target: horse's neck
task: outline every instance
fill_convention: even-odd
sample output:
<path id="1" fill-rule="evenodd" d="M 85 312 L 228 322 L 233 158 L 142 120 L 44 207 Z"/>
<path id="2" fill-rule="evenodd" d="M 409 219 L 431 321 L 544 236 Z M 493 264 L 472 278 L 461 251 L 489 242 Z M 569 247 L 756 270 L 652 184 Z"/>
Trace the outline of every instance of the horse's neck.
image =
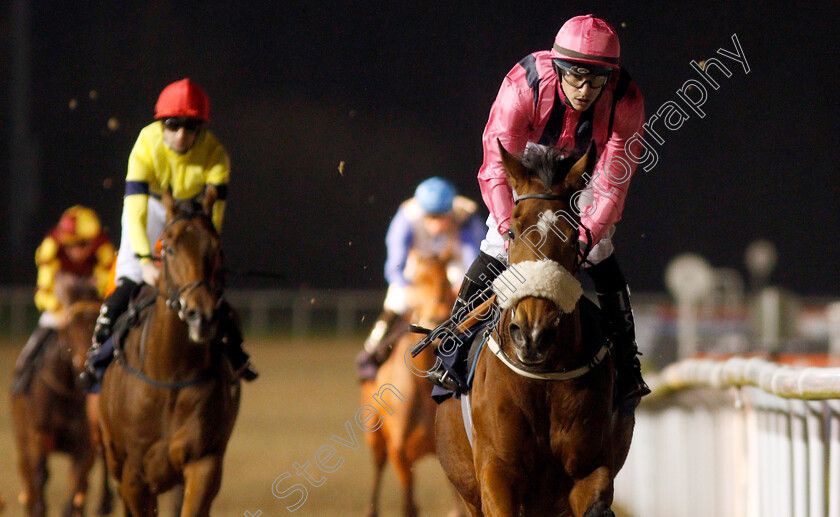
<path id="1" fill-rule="evenodd" d="M 190 342 L 187 325 L 181 321 L 176 311 L 168 308 L 164 297 L 159 297 L 157 301 L 152 315 L 153 321 L 145 322 L 141 325 L 140 347 L 145 358 L 143 360 L 151 370 L 158 370 L 165 373 L 178 372 L 188 372 L 205 369 L 209 361 L 209 346 L 201 346 Z M 145 325 L 149 325 L 149 329 L 144 329 Z"/>

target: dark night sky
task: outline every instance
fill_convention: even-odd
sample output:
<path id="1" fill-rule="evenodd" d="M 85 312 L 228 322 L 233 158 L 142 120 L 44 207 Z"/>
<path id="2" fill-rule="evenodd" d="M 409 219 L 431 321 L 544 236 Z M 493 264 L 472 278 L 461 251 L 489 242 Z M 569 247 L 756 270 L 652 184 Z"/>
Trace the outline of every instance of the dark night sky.
<path id="1" fill-rule="evenodd" d="M 663 290 L 663 267 L 684 250 L 702 253 L 714 266 L 743 268 L 744 247 L 755 238 L 768 238 L 779 246 L 779 266 L 773 279 L 784 287 L 808 294 L 840 295 L 840 214 L 836 165 L 840 160 L 838 121 L 838 3 L 810 2 L 799 8 L 790 2 L 685 2 L 645 8 L 634 2 L 502 2 L 506 7 L 488 7 L 475 2 L 212 2 L 150 1 L 132 7 L 122 2 L 51 2 L 49 9 L 32 7 L 32 116 L 42 175 L 39 208 L 26 248 L 7 251 L 0 283 L 34 283 L 33 252 L 44 233 L 66 207 L 79 202 L 97 208 L 116 237 L 127 157 L 138 131 L 150 121 L 157 94 L 167 83 L 188 76 L 203 86 L 210 96 L 212 127 L 232 156 L 232 179 L 224 237 L 230 267 L 286 272 L 292 284 L 319 287 L 381 287 L 385 231 L 393 212 L 419 181 L 431 175 L 449 176 L 465 194 L 479 199 L 475 176 L 481 161 L 480 136 L 504 73 L 526 53 L 548 48 L 561 24 L 571 16 L 592 12 L 617 26 L 622 43 L 622 61 L 644 92 L 648 117 L 667 101 L 677 101 L 676 89 L 697 75 L 688 62 L 713 57 L 719 47 L 732 50 L 731 34 L 737 34 L 751 69 L 748 75 L 733 61 L 721 58 L 734 73 L 715 92 L 710 89 L 703 119 L 693 115 L 678 131 L 659 130 L 666 142 L 656 148 L 660 160 L 653 170 L 635 175 L 617 237 L 618 252 L 632 286 L 639 291 Z M 10 73 L 3 73 L 2 143 L 7 151 L 11 140 L 8 120 Z M 5 3 L 0 48 L 10 49 L 12 27 Z M 9 219 L 9 180 L 2 174 L 2 218 Z M 106 129 L 109 116 L 120 120 L 117 132 Z M 12 58 L 4 50 L 0 63 L 8 71 Z M 343 177 L 337 171 L 340 160 L 346 163 Z"/>

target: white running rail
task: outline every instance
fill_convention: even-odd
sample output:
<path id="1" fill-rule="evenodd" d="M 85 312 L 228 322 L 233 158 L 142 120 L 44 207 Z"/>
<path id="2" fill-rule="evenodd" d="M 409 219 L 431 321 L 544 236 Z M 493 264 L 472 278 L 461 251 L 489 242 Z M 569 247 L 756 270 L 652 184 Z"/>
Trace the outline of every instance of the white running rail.
<path id="1" fill-rule="evenodd" d="M 616 482 L 615 502 L 635 517 L 840 517 L 840 368 L 791 367 L 756 358 L 735 357 L 724 361 L 693 359 L 673 364 L 649 381 L 653 392 L 637 410 L 637 424 L 629 457 Z"/>

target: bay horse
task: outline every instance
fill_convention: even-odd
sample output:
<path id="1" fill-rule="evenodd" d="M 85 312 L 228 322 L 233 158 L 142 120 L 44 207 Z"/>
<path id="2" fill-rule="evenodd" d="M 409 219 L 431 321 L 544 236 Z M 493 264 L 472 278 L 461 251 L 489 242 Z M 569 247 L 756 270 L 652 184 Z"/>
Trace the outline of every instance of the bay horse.
<path id="1" fill-rule="evenodd" d="M 503 315 L 478 359 L 471 392 L 472 444 L 465 431 L 460 400 L 450 398 L 437 409 L 436 434 L 439 460 L 473 516 L 539 516 L 612 517 L 613 480 L 628 454 L 634 425 L 633 412 L 613 408 L 614 366 L 606 345 L 599 348 L 583 341 L 579 300 L 583 291 L 572 273 L 579 262 L 578 238 L 580 214 L 575 203 L 597 163 L 594 145 L 577 161 L 540 147 L 526 150 L 522 159 L 512 156 L 498 141 L 508 182 L 518 196 L 511 218 L 510 267 L 494 285 Z"/>
<path id="2" fill-rule="evenodd" d="M 47 462 L 52 451 L 66 453 L 72 458 L 69 485 L 71 489 L 70 498 L 63 510 L 64 517 L 78 517 L 83 515 L 87 496 L 89 474 L 96 457 L 97 446 L 85 413 L 85 394 L 76 384 L 76 379 L 82 370 L 101 302 L 96 288 L 89 279 L 60 273 L 55 280 L 55 292 L 61 303 L 65 320 L 52 338 L 45 344 L 27 394 L 12 395 L 11 406 L 13 423 L 18 454 L 18 469 L 25 488 L 19 499 L 23 502 L 27 516 L 46 516 L 45 485 L 48 477 Z M 103 469 L 103 490 L 98 512 L 102 516 L 110 513 L 113 496 L 107 478 L 107 472 Z"/>
<path id="3" fill-rule="evenodd" d="M 217 334 L 218 318 L 217 309 L 222 302 L 223 276 L 220 240 L 210 216 L 218 192 L 208 186 L 201 209 L 185 210 L 176 203 L 169 191 L 161 196 L 166 212 L 166 222 L 162 233 L 161 272 L 154 304 L 144 311 L 139 325 L 129 331 L 114 361 L 104 375 L 99 403 L 103 434 L 110 473 L 117 479 L 126 516 L 142 517 L 157 515 L 157 495 L 183 484 L 185 495 L 180 513 L 182 517 L 207 516 L 221 485 L 223 458 L 239 409 L 240 383 L 218 346 L 210 346 Z"/>
<path id="4" fill-rule="evenodd" d="M 417 516 L 417 507 L 414 500 L 414 487 L 413 464 L 424 456 L 435 453 L 434 424 L 436 405 L 431 397 L 432 385 L 418 374 L 410 370 L 404 358 L 417 338 L 415 334 L 407 333 L 398 340 L 389 358 L 380 368 L 374 381 L 368 381 L 362 384 L 362 400 L 366 405 L 382 386 L 392 385 L 405 399 L 398 403 L 388 405 L 394 412 L 380 411 L 381 426 L 373 432 L 365 433 L 365 438 L 373 453 L 375 471 L 372 493 L 366 516 L 377 517 L 382 476 L 387 459 L 394 468 L 403 490 L 403 513 L 407 516 Z M 447 250 L 439 256 L 426 256 L 415 253 L 409 261 L 413 269 L 410 295 L 412 310 L 408 320 L 427 328 L 433 328 L 448 317 L 455 298 L 453 289 L 447 277 L 447 265 L 451 257 L 451 251 Z M 430 370 L 436 359 L 432 349 L 427 349 L 412 360 L 412 367 L 420 371 Z M 461 515 L 458 506 L 452 515 Z"/>

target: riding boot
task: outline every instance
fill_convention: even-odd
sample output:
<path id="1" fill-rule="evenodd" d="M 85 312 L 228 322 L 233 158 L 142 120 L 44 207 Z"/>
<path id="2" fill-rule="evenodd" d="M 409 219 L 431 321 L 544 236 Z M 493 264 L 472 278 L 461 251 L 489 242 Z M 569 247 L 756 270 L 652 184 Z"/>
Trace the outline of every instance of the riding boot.
<path id="1" fill-rule="evenodd" d="M 364 349 L 356 356 L 356 365 L 357 375 L 360 382 L 370 381 L 374 380 L 379 368 L 389 357 L 396 341 L 393 337 L 394 331 L 402 319 L 401 315 L 386 309 L 379 316 L 364 344 Z"/>
<path id="2" fill-rule="evenodd" d="M 500 274 L 506 269 L 506 265 L 501 261 L 481 251 L 466 273 L 452 310 L 453 318 L 447 323 L 435 329 L 431 335 L 438 334 L 442 336 L 459 334 L 458 326 L 471 311 L 483 303 L 490 296 L 484 292 Z M 436 367 L 428 372 L 427 378 L 434 384 L 443 388 L 458 393 L 466 392 L 467 366 L 468 346 L 462 346 L 458 344 L 450 356 L 443 357 L 441 361 L 436 361 Z"/>
<path id="3" fill-rule="evenodd" d="M 121 277 L 117 282 L 116 288 L 104 301 L 97 319 L 91 347 L 88 351 L 84 369 L 80 375 L 78 384 L 84 389 L 89 389 L 95 385 L 98 380 L 95 370 L 96 365 L 108 364 L 113 354 L 113 348 L 103 349 L 102 345 L 112 336 L 114 323 L 126 311 L 138 284 L 126 277 Z"/>
<path id="4" fill-rule="evenodd" d="M 594 282 L 599 303 L 606 322 L 607 332 L 613 344 L 617 371 L 617 397 L 618 401 L 638 399 L 650 393 L 650 389 L 642 378 L 638 347 L 635 340 L 635 324 L 631 305 L 629 288 L 618 266 L 615 256 L 611 256 L 587 270 Z"/>
<path id="5" fill-rule="evenodd" d="M 238 316 L 230 304 L 226 301 L 223 301 L 219 308 L 219 334 L 224 354 L 228 357 L 235 372 L 245 381 L 250 382 L 258 378 L 259 374 L 251 363 L 249 354 L 244 350 L 243 345 L 244 341 Z"/>
<path id="6" fill-rule="evenodd" d="M 11 387 L 13 395 L 23 395 L 28 393 L 31 382 L 34 376 L 37 359 L 40 355 L 46 342 L 56 330 L 50 328 L 39 326 L 35 330 L 22 350 L 15 365 L 14 376 Z"/>

